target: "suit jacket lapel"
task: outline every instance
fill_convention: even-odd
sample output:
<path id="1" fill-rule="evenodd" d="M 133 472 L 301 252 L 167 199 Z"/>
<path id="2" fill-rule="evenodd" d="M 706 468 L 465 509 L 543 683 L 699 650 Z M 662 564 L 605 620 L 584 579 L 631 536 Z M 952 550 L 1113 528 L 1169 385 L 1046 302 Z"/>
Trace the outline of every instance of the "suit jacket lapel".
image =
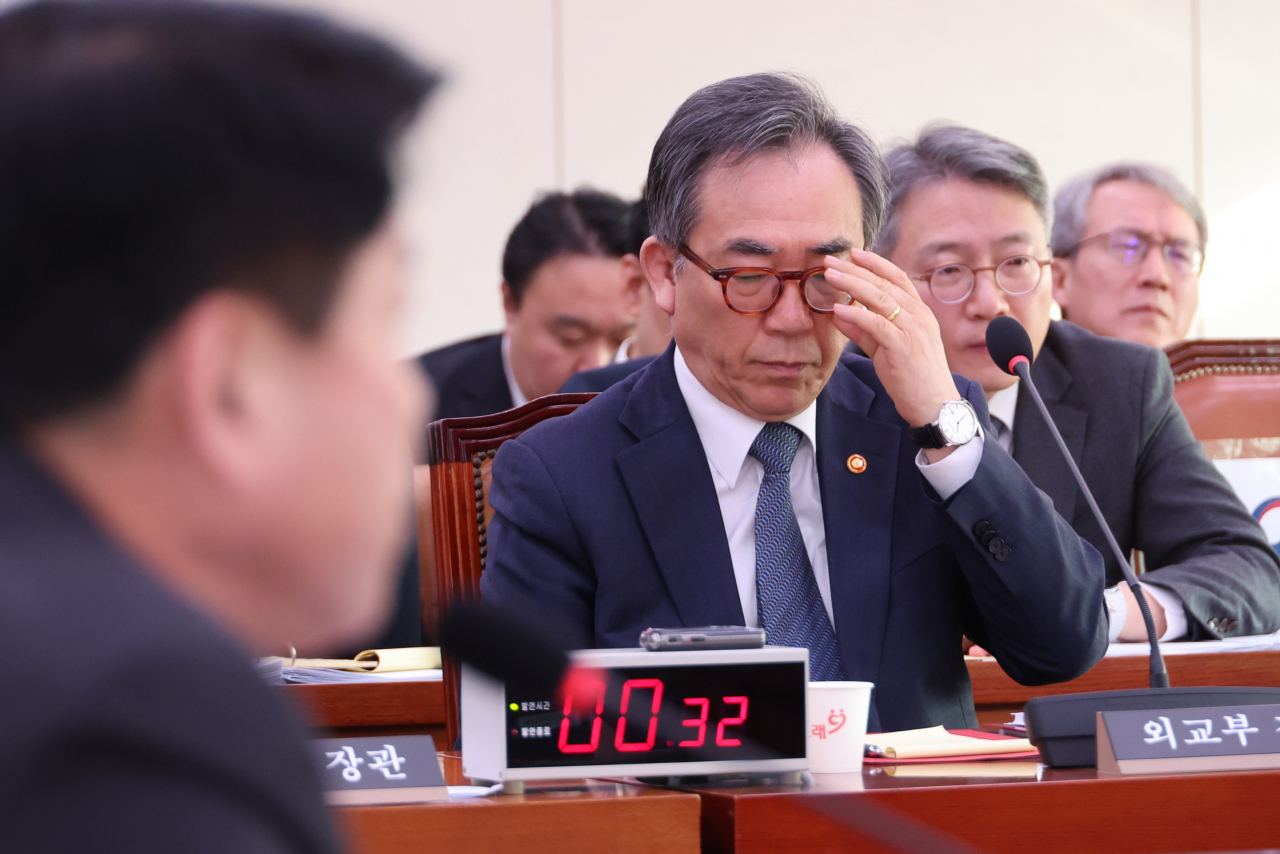
<path id="1" fill-rule="evenodd" d="M 744 620 L 719 503 L 703 447 L 678 386 L 674 371 L 673 348 L 669 348 L 639 379 L 618 420 L 640 440 L 615 458 L 647 539 L 684 625 L 742 625 Z"/>
<path id="2" fill-rule="evenodd" d="M 835 627 L 845 675 L 847 679 L 876 682 L 889 603 L 892 526 L 901 430 L 866 415 L 876 394 L 840 366 L 817 402 L 818 466 Z M 868 464 L 861 474 L 852 473 L 847 463 L 850 454 L 861 454 Z"/>
<path id="3" fill-rule="evenodd" d="M 1059 452 L 1050 431 L 1027 388 L 1020 388 L 1018 396 L 1014 426 L 1014 457 L 1032 482 L 1050 497 L 1058 514 L 1069 522 L 1074 518 L 1078 490 L 1069 468 Z M 1060 402 L 1073 379 L 1047 340 L 1032 368 L 1032 376 L 1050 414 L 1077 464 L 1081 464 L 1088 418 L 1087 411 Z"/>

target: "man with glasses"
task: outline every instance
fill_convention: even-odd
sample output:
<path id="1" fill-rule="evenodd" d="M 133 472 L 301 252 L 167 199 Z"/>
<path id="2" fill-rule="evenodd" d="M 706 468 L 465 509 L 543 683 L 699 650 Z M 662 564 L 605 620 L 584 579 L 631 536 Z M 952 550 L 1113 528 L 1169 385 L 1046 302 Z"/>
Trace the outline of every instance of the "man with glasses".
<path id="1" fill-rule="evenodd" d="M 1161 348 L 1186 337 L 1198 305 L 1200 272 L 1207 238 L 1206 219 L 1196 197 L 1167 170 L 1148 164 L 1117 163 L 1067 181 L 1055 197 L 1051 245 L 1054 257 L 1053 294 L 1068 319 L 1099 335 L 1129 340 Z"/>
<path id="2" fill-rule="evenodd" d="M 1157 351 L 1125 341 L 1102 338 L 1068 322 L 1049 320 L 1053 291 L 1046 223 L 1049 192 L 1041 170 L 1029 152 L 973 129 L 943 126 L 926 129 L 917 141 L 889 153 L 890 193 L 888 216 L 876 242 L 877 250 L 910 274 L 939 323 L 950 367 L 984 386 L 996 438 L 1083 538 L 1094 544 L 1106 559 L 1112 640 L 1146 640 L 1142 619 L 1112 555 L 1032 399 L 1020 389 L 1020 381 L 995 366 L 984 345 L 987 326 L 995 316 L 1012 315 L 1027 328 L 1036 353 L 1032 375 L 1123 551 L 1141 550 L 1145 556 L 1144 586 L 1162 639 L 1203 639 L 1270 632 L 1280 628 L 1280 563 L 1260 528 L 1202 452 L 1172 397 L 1172 377 L 1166 358 Z"/>
<path id="3" fill-rule="evenodd" d="M 633 647 L 646 627 L 717 625 L 760 625 L 774 644 L 809 648 L 813 680 L 868 680 L 877 684 L 869 725 L 874 730 L 977 724 L 958 639 L 962 632 L 975 632 L 1015 678 L 1029 685 L 1070 679 L 1092 666 L 1106 647 L 1102 559 L 1057 514 L 998 443 L 984 438 L 985 402 L 979 386 L 949 373 L 936 322 L 903 272 L 863 249 L 880 226 L 884 195 L 884 162 L 865 134 L 842 120 L 809 84 L 786 75 L 762 74 L 722 81 L 693 94 L 675 113 L 654 148 L 646 187 L 653 232 L 640 254 L 658 303 L 671 319 L 674 341 L 664 354 L 568 417 L 546 421 L 503 446 L 495 461 L 490 499 L 494 511 L 481 590 L 486 601 L 534 615 L 575 647 Z M 841 354 L 848 335 L 872 358 Z"/>

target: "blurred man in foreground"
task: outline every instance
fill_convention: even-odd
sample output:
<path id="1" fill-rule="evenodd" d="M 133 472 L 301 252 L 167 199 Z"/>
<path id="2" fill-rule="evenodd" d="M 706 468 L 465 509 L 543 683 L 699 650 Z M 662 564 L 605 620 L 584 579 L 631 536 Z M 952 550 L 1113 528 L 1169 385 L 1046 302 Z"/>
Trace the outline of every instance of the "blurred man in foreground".
<path id="1" fill-rule="evenodd" d="M 476 416 L 502 411 L 557 391 L 572 374 L 608 363 L 635 328 L 635 309 L 625 298 L 623 257 L 627 252 L 628 205 L 611 194 L 582 189 L 571 194 L 551 193 L 537 200 L 512 231 L 504 250 L 502 293 L 507 326 L 505 332 L 459 342 L 422 355 L 418 360 L 436 388 L 438 418 Z"/>
<path id="2" fill-rule="evenodd" d="M 1063 185 L 1055 196 L 1051 246 L 1053 253 L 1053 295 L 1069 320 L 1098 335 L 1120 338 L 1161 348 L 1186 337 L 1199 303 L 1199 277 L 1207 239 L 1207 221 L 1196 197 L 1166 169 L 1148 164 L 1118 163 L 1077 177 Z"/>
<path id="3" fill-rule="evenodd" d="M 613 363 L 602 367 L 575 373 L 559 391 L 563 393 L 578 392 L 601 392 L 616 382 L 648 364 L 669 345 L 671 338 L 670 320 L 658 305 L 639 258 L 641 246 L 650 234 L 646 200 L 642 198 L 633 204 L 628 226 L 628 253 L 622 258 L 625 297 L 636 317 L 635 333 L 620 346 Z"/>
<path id="4" fill-rule="evenodd" d="M 327 852 L 337 849 L 298 722 L 254 671 L 252 656 L 296 646 L 323 649 L 368 635 L 384 615 L 408 505 L 405 466 L 422 417 L 423 391 L 412 368 L 393 362 L 394 328 L 401 300 L 401 249 L 389 215 L 389 149 L 435 81 L 386 45 L 310 17 L 225 4 L 102 2 L 26 4 L 0 17 L 0 643 L 8 698 L 0 710 L 0 851 Z"/>
<path id="5" fill-rule="evenodd" d="M 939 322 L 951 369 L 982 384 L 997 438 L 1081 536 L 1093 544 L 1106 559 L 1112 640 L 1145 641 L 1146 633 L 1138 607 L 1107 544 L 1038 410 L 1018 379 L 995 366 L 985 346 L 986 327 L 995 316 L 1011 315 L 1026 327 L 1036 352 L 1031 374 L 1123 551 L 1142 549 L 1148 570 L 1142 581 L 1162 640 L 1205 640 L 1229 635 L 1268 633 L 1280 628 L 1280 564 L 1259 527 L 1199 447 L 1172 396 L 1172 375 L 1164 354 L 1129 342 L 1099 337 L 1067 321 L 1050 321 L 1051 291 L 1046 227 L 1048 192 L 1040 167 L 1027 151 L 973 129 L 943 126 L 927 129 L 916 142 L 890 151 L 890 210 L 876 247 L 911 275 Z"/>
<path id="6" fill-rule="evenodd" d="M 481 595 L 500 606 L 529 610 L 577 647 L 632 647 L 647 626 L 761 625 L 774 644 L 809 648 L 812 679 L 874 681 L 872 731 L 977 724 L 967 674 L 957 641 L 962 631 L 978 632 L 1013 677 L 1028 684 L 1070 679 L 1090 668 L 1106 648 L 1101 559 L 1082 542 L 995 441 L 984 441 L 985 404 L 979 386 L 949 373 L 936 321 L 905 274 L 862 248 L 879 229 L 884 199 L 884 162 L 863 131 L 842 120 L 810 84 L 784 75 L 760 74 L 722 81 L 696 92 L 679 107 L 655 144 L 646 185 L 652 226 L 640 256 L 659 304 L 671 319 L 675 346 L 571 415 L 543 422 L 500 448 L 489 498 L 494 510 Z M 872 358 L 842 354 L 847 334 Z"/>

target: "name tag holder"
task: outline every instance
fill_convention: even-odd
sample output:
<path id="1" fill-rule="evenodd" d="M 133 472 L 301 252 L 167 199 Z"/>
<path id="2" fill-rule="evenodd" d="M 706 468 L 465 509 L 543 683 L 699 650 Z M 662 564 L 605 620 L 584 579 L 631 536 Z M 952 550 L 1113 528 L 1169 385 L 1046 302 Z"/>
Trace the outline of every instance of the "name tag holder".
<path id="1" fill-rule="evenodd" d="M 1127 711 L 1105 711 L 1097 713 L 1097 768 L 1100 775 L 1121 776 L 1277 769 L 1280 765 L 1280 704 Z"/>
<path id="2" fill-rule="evenodd" d="M 311 742 L 314 757 L 319 769 L 327 803 L 336 806 L 408 803 L 418 803 L 450 799 L 432 736 L 412 736 L 337 738 L 316 739 Z"/>

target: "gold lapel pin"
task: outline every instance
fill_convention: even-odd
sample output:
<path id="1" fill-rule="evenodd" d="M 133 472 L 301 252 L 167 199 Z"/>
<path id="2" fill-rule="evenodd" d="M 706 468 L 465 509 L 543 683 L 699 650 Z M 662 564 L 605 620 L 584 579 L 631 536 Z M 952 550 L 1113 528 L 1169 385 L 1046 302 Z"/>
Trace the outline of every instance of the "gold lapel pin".
<path id="1" fill-rule="evenodd" d="M 867 461 L 861 454 L 851 454 L 847 460 L 847 467 L 849 471 L 855 474 L 861 474 L 867 469 Z"/>

